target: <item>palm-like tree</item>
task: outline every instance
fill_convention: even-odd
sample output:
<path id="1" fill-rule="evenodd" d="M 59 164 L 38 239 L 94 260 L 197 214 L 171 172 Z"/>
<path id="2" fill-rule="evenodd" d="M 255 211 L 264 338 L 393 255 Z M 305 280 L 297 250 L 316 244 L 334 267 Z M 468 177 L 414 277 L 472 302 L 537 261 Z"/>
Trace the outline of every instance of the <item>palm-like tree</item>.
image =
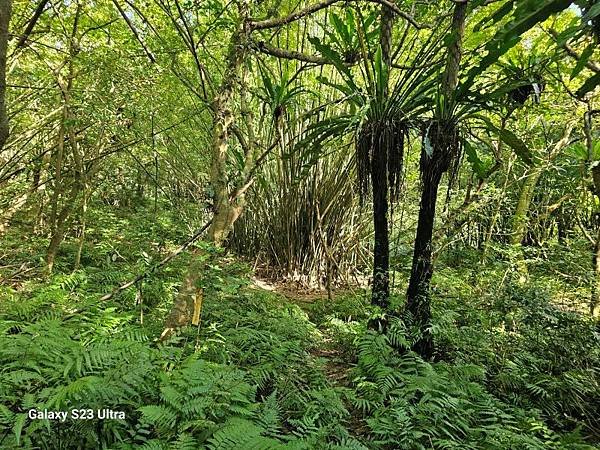
<path id="1" fill-rule="evenodd" d="M 439 98 L 433 117 L 422 125 L 422 146 L 420 162 L 422 189 L 410 280 L 407 292 L 406 308 L 413 322 L 419 329 L 419 335 L 415 345 L 415 350 L 424 357 L 430 357 L 433 352 L 433 342 L 429 329 L 431 318 L 429 286 L 433 270 L 432 259 L 432 240 L 438 189 L 443 174 L 456 167 L 460 159 L 461 151 L 458 123 L 458 117 L 456 113 L 456 91 L 458 81 L 467 8 L 467 2 L 455 3 L 452 21 L 450 42 L 448 46 L 446 67 L 442 78 Z"/>
<path id="2" fill-rule="evenodd" d="M 568 7 L 569 2 L 564 0 L 525 1 L 512 8 L 502 9 L 502 15 L 513 15 L 484 46 L 484 56 L 469 71 L 464 82 L 459 84 L 463 39 L 467 14 L 470 7 L 482 7 L 483 1 L 455 0 L 449 34 L 439 23 L 426 32 L 428 36 L 423 42 L 421 33 L 414 33 L 409 41 L 405 32 L 395 54 L 391 56 L 385 50 L 392 47 L 381 38 L 375 52 L 370 51 L 367 39 L 361 39 L 360 76 L 358 80 L 340 54 L 315 38 L 312 43 L 337 69 L 343 80 L 343 84 L 328 83 L 341 91 L 351 111 L 328 119 L 312 127 L 304 141 L 318 147 L 326 140 L 348 134 L 354 135 L 359 189 L 362 198 L 372 191 L 375 243 L 372 303 L 387 309 L 389 302 L 389 252 L 388 207 L 400 191 L 405 142 L 410 130 L 418 129 L 422 140 L 420 166 L 422 188 L 418 222 L 406 308 L 408 318 L 418 330 L 413 349 L 426 358 L 433 354 L 433 341 L 430 332 L 431 314 L 429 289 L 432 273 L 432 238 L 438 189 L 444 173 L 455 174 L 459 164 L 464 140 L 460 133 L 461 124 L 485 109 L 487 103 L 515 89 L 515 85 L 486 90 L 487 95 L 480 95 L 472 87 L 478 77 L 519 40 L 519 36 L 551 15 Z M 528 159 L 527 148 L 507 129 L 498 130 L 485 116 L 479 119 L 524 159 Z M 446 37 L 446 64 L 439 77 L 441 64 L 435 62 L 444 49 L 441 41 Z M 367 35 L 363 20 L 355 31 L 359 37 Z M 400 53 L 409 61 L 402 66 L 393 62 Z M 392 36 L 383 25 L 379 37 Z M 492 25 L 502 18 L 497 12 Z"/>
<path id="3" fill-rule="evenodd" d="M 303 142 L 313 147 L 320 147 L 326 140 L 351 134 L 354 142 L 359 194 L 362 202 L 372 193 L 373 210 L 374 240 L 372 303 L 386 310 L 389 304 L 389 205 L 397 200 L 402 187 L 402 173 L 405 151 L 411 129 L 419 128 L 420 118 L 430 108 L 429 104 L 435 88 L 435 76 L 440 66 L 438 55 L 442 47 L 440 30 L 427 30 L 425 39 L 419 32 L 413 33 L 411 42 L 407 40 L 408 30 L 403 35 L 402 42 L 395 55 L 390 55 L 391 24 L 390 17 L 384 6 L 378 42 L 367 42 L 368 28 L 360 15 L 356 31 L 360 42 L 360 62 L 357 71 L 353 71 L 337 51 L 317 39 L 312 39 L 313 45 L 334 64 L 344 83 L 337 85 L 322 77 L 321 81 L 337 89 L 342 93 L 349 108 L 348 112 L 324 120 L 312 126 Z M 407 57 L 408 63 L 401 67 L 393 63 L 394 57 Z M 422 61 L 435 61 L 431 64 L 422 64 Z M 378 321 L 379 325 L 385 326 L 384 321 Z"/>

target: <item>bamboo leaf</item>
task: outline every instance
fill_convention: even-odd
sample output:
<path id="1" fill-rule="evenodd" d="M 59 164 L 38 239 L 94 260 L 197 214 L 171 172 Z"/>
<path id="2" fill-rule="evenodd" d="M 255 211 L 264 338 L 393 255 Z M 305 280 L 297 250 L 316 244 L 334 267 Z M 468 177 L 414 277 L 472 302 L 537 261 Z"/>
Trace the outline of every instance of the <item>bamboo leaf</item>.
<path id="1" fill-rule="evenodd" d="M 467 160 L 471 165 L 474 171 L 479 178 L 483 179 L 486 175 L 486 168 L 484 162 L 480 159 L 474 146 L 468 141 L 465 139 L 463 143 L 465 151 L 467 155 Z"/>
<path id="2" fill-rule="evenodd" d="M 533 165 L 533 158 L 531 152 L 523 141 L 517 137 L 514 133 L 506 129 L 498 130 L 500 139 L 506 144 L 510 146 L 521 159 L 528 165 Z"/>
<path id="3" fill-rule="evenodd" d="M 592 91 L 599 85 L 600 85 L 600 73 L 596 73 L 595 75 L 586 80 L 586 82 L 580 87 L 576 93 L 576 94 L 579 98 L 583 97 L 588 93 Z"/>
<path id="4" fill-rule="evenodd" d="M 596 43 L 592 43 L 586 47 L 577 61 L 576 65 L 572 71 L 570 77 L 572 79 L 574 78 L 581 72 L 592 55 L 596 46 Z"/>

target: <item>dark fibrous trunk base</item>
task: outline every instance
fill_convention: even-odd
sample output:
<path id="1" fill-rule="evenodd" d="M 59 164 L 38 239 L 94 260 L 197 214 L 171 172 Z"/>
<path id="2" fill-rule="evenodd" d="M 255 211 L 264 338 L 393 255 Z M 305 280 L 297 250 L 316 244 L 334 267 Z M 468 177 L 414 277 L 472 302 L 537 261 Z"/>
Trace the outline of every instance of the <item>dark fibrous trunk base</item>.
<path id="1" fill-rule="evenodd" d="M 407 292 L 407 302 L 406 311 L 411 322 L 418 330 L 418 336 L 413 349 L 423 357 L 427 359 L 432 357 L 434 350 L 433 339 L 429 331 L 432 317 L 431 312 L 430 285 L 433 270 L 432 259 L 432 240 L 438 189 L 443 174 L 448 171 L 454 171 L 460 156 L 460 147 L 457 126 L 451 121 L 430 121 L 424 128 L 420 166 L 422 189 L 416 236 L 415 240 L 411 275 Z"/>
<path id="2" fill-rule="evenodd" d="M 373 199 L 374 246 L 373 280 L 372 285 L 372 304 L 376 305 L 385 310 L 389 308 L 389 297 L 390 293 L 389 282 L 389 202 L 397 199 L 401 187 L 405 138 L 408 129 L 404 123 L 391 120 L 369 121 L 363 127 L 357 139 L 357 166 L 359 190 L 362 201 L 371 188 Z M 376 327 L 381 328 L 382 324 L 378 323 Z"/>

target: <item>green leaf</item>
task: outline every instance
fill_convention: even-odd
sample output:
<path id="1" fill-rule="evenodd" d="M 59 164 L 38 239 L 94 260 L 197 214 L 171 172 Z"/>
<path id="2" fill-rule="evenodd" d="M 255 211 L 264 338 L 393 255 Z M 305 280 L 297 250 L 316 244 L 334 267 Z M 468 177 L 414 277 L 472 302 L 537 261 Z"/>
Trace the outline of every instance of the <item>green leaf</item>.
<path id="1" fill-rule="evenodd" d="M 484 162 L 480 159 L 474 146 L 469 142 L 466 139 L 463 143 L 468 162 L 471 163 L 473 170 L 479 178 L 483 179 L 486 175 L 486 170 Z"/>
<path id="2" fill-rule="evenodd" d="M 348 33 L 349 33 L 351 37 L 356 36 L 357 32 L 356 27 L 356 23 L 353 11 L 349 8 L 346 8 L 346 24 L 348 29 Z"/>
<path id="3" fill-rule="evenodd" d="M 514 133 L 506 129 L 498 130 L 500 139 L 506 144 L 510 146 L 515 152 L 526 164 L 531 165 L 533 164 L 533 158 L 531 152 L 523 141 L 517 137 Z"/>
<path id="4" fill-rule="evenodd" d="M 512 132 L 506 129 L 499 129 L 493 124 L 489 118 L 479 114 L 475 116 L 484 122 L 488 130 L 498 135 L 499 139 L 512 148 L 515 152 L 526 164 L 531 165 L 533 164 L 533 158 L 532 154 L 524 142 L 520 139 Z"/>
<path id="5" fill-rule="evenodd" d="M 18 414 L 16 419 L 12 430 L 15 435 L 15 437 L 17 445 L 20 445 L 20 440 L 22 432 L 23 427 L 27 419 L 27 414 L 25 413 L 21 413 L 23 414 Z"/>
<path id="6" fill-rule="evenodd" d="M 552 14 L 559 12 L 569 7 L 573 1 L 570 0 L 526 0 L 519 3 L 513 14 L 514 19 L 504 25 L 484 47 L 487 52 L 479 64 L 471 69 L 468 74 L 466 81 L 460 86 L 459 96 L 463 96 L 468 89 L 472 86 L 475 78 L 481 74 L 493 64 L 497 62 L 499 58 L 520 41 L 520 36 L 537 24 L 542 22 L 549 18 Z"/>
<path id="7" fill-rule="evenodd" d="M 334 13 L 330 14 L 331 21 L 338 35 L 342 38 L 342 42 L 347 45 L 351 42 L 351 37 L 346 26 L 338 15 Z"/>
<path id="8" fill-rule="evenodd" d="M 594 18 L 599 15 L 600 15 L 600 3 L 596 3 L 589 9 L 583 18 L 586 22 Z"/>
<path id="9" fill-rule="evenodd" d="M 320 39 L 316 37 L 309 37 L 308 39 L 315 48 L 322 56 L 326 58 L 342 73 L 350 77 L 350 71 L 345 65 L 343 61 L 341 56 L 330 46 L 326 44 L 322 43 Z"/>
<path id="10" fill-rule="evenodd" d="M 486 17 L 476 24 L 473 30 L 475 32 L 480 31 L 484 26 L 490 22 L 490 26 L 498 22 L 503 19 L 506 15 L 512 11 L 514 4 L 514 0 L 512 0 L 507 2 L 490 15 Z"/>
<path id="11" fill-rule="evenodd" d="M 572 79 L 576 77 L 582 70 L 592 55 L 596 45 L 595 43 L 592 43 L 586 47 L 582 53 L 575 66 L 571 73 L 570 78 Z"/>
<path id="12" fill-rule="evenodd" d="M 600 161 L 600 140 L 594 142 L 592 148 L 592 153 L 594 160 L 598 161 L 599 159 Z"/>
<path id="13" fill-rule="evenodd" d="M 585 147 L 585 145 L 580 142 L 577 142 L 564 149 L 565 155 L 573 157 L 578 160 L 583 161 L 587 160 L 587 150 Z"/>
<path id="14" fill-rule="evenodd" d="M 588 93 L 594 90 L 600 83 L 600 73 L 596 73 L 595 75 L 586 80 L 586 82 L 577 90 L 576 94 L 579 98 L 583 97 Z"/>
<path id="15" fill-rule="evenodd" d="M 388 83 L 388 70 L 387 65 L 383 60 L 382 54 L 382 50 L 381 46 L 378 46 L 375 56 L 375 87 L 378 98 L 383 99 L 386 94 L 386 90 Z"/>

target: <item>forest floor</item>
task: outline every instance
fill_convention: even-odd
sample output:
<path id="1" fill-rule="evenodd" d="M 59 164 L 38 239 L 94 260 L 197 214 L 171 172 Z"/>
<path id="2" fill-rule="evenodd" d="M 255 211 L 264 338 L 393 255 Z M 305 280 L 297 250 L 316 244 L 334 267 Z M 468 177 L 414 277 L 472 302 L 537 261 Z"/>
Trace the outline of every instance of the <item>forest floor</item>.
<path id="1" fill-rule="evenodd" d="M 128 219 L 92 210 L 92 222 L 79 271 L 71 267 L 78 246 L 76 237 L 64 243 L 53 276 L 42 272 L 46 238 L 21 230 L 11 230 L 0 241 L 0 448 L 228 449 L 247 448 L 356 450 L 397 448 L 416 449 L 593 449 L 600 440 L 600 336 L 595 322 L 571 308 L 556 308 L 557 303 L 572 304 L 589 296 L 589 280 L 581 275 L 582 252 L 551 246 L 542 257 L 529 252 L 530 282 L 519 284 L 508 249 L 501 247 L 482 265 L 478 251 L 466 248 L 452 249 L 437 263 L 433 281 L 433 332 L 437 348 L 435 361 L 424 361 L 410 351 L 412 332 L 408 323 L 393 322 L 385 335 L 366 329 L 369 318 L 378 314 L 365 290 L 337 290 L 329 300 L 326 292 L 299 290 L 293 285 L 258 278 L 241 259 L 215 251 L 215 258 L 203 274 L 205 296 L 200 327 L 187 327 L 164 343 L 157 341 L 190 257 L 186 254 L 107 302 L 98 299 L 165 257 L 156 241 L 174 246 L 185 239 L 185 232 L 168 217 L 158 222 L 142 211 Z M 126 411 L 126 421 L 42 422 L 28 420 L 26 410 L 31 409 L 107 408 Z M 403 292 L 409 261 L 397 261 L 397 292 Z M 402 309 L 403 295 L 392 295 L 393 308 Z M 557 277 L 556 270 L 570 277 Z"/>
<path id="2" fill-rule="evenodd" d="M 350 295 L 356 295 L 357 289 L 337 289 L 330 292 L 331 297 L 322 289 L 302 288 L 296 283 L 253 277 L 252 282 L 256 287 L 277 294 L 291 304 L 299 306 L 310 318 L 315 304 L 328 302 L 333 303 L 338 299 Z M 322 338 L 316 346 L 309 351 L 311 355 L 324 361 L 323 368 L 324 373 L 333 386 L 344 387 L 350 387 L 350 371 L 354 365 L 345 353 L 337 344 L 330 328 L 322 323 L 320 327 L 314 326 L 321 333 Z"/>

